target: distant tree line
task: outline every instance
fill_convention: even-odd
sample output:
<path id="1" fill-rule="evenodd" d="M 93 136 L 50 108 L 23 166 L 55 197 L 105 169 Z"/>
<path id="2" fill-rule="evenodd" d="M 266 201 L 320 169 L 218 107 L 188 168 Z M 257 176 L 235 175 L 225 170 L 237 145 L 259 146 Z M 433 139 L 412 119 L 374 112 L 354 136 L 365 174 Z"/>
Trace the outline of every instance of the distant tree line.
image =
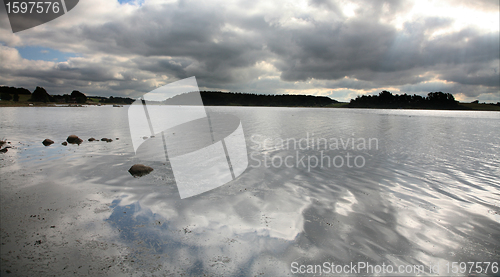
<path id="1" fill-rule="evenodd" d="M 409 95 L 405 94 L 399 95 L 398 94 L 394 95 L 388 91 L 383 91 L 376 95 L 367 95 L 359 96 L 355 99 L 351 99 L 348 107 L 365 108 L 447 108 L 445 109 L 454 108 L 458 108 L 458 101 L 455 100 L 452 94 L 440 92 L 431 92 L 425 97 L 418 95 Z"/>
<path id="2" fill-rule="evenodd" d="M 330 104 L 338 103 L 339 102 L 328 97 L 321 96 L 301 95 L 272 95 L 254 94 L 235 92 L 207 91 L 201 91 L 200 93 L 203 105 L 210 106 L 227 106 L 231 105 L 236 106 L 263 106 L 312 107 L 326 106 Z M 177 95 L 162 102 L 163 104 L 176 105 L 193 105 L 193 97 L 198 92 L 190 92 L 178 95 Z"/>
<path id="3" fill-rule="evenodd" d="M 207 91 L 201 91 L 200 94 L 204 105 L 211 106 L 226 106 L 230 105 L 239 106 L 276 106 L 299 107 L 322 107 L 339 102 L 326 96 L 298 95 L 270 95 L 235 92 Z M 455 109 L 459 108 L 458 101 L 455 100 L 452 94 L 440 92 L 431 92 L 425 97 L 418 95 L 397 94 L 395 95 L 388 91 L 383 91 L 376 95 L 367 95 L 359 96 L 351 100 L 348 106 L 356 108 L 418 108 Z M 126 97 L 112 97 L 92 96 L 88 97 L 84 94 L 75 90 L 70 94 L 58 95 L 49 95 L 43 87 L 38 87 L 31 93 L 28 89 L 4 86 L 0 86 L 0 99 L 10 101 L 19 101 L 19 95 L 31 95 L 30 102 L 83 103 L 92 100 L 102 103 L 117 104 L 131 104 L 136 100 Z M 193 91 L 175 96 L 159 103 L 175 105 L 187 105 L 192 104 Z M 478 99 L 471 103 L 479 103 Z M 495 104 L 500 107 L 500 101 Z"/>
<path id="4" fill-rule="evenodd" d="M 314 107 L 325 106 L 339 102 L 326 96 L 298 95 L 271 95 L 255 94 L 235 92 L 205 91 L 200 92 L 204 105 L 210 106 L 223 106 L 227 105 L 250 106 L 284 106 L 291 107 L 295 106 L 308 107 Z"/>
<path id="5" fill-rule="evenodd" d="M 19 94 L 28 95 L 32 96 L 27 100 L 30 102 L 41 102 L 48 103 L 46 102 L 67 103 L 77 103 L 82 104 L 86 103 L 90 99 L 85 94 L 79 91 L 75 90 L 70 94 L 58 95 L 51 95 L 42 87 L 37 86 L 32 94 L 27 88 L 20 88 L 4 86 L 0 86 L 0 99 L 9 101 L 11 100 L 15 101 L 19 101 Z M 135 100 L 130 98 L 116 97 L 100 97 L 96 96 L 91 98 L 98 98 L 100 103 L 108 103 L 131 104 Z"/>
<path id="6" fill-rule="evenodd" d="M 109 98 L 103 97 L 98 97 L 102 99 L 99 100 L 100 103 L 105 103 L 124 104 L 131 104 L 136 100 L 126 97 L 116 97 L 110 96 Z"/>

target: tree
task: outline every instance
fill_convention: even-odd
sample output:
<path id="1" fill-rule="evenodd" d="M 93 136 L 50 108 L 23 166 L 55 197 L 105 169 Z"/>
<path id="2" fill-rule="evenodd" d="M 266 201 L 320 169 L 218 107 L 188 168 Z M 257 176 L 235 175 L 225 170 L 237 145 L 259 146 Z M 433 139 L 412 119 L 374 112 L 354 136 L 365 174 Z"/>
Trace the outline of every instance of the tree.
<path id="1" fill-rule="evenodd" d="M 19 94 L 16 92 L 13 97 L 13 101 L 18 102 L 19 100 Z"/>
<path id="2" fill-rule="evenodd" d="M 40 87 L 37 86 L 31 97 L 30 101 L 39 102 L 49 102 L 50 98 L 50 96 L 44 88 Z"/>
<path id="3" fill-rule="evenodd" d="M 78 104 L 79 103 L 86 103 L 87 99 L 86 95 L 78 91 L 75 90 L 71 93 L 71 97 L 75 98 Z"/>
<path id="4" fill-rule="evenodd" d="M 25 94 L 30 95 L 31 93 L 30 91 L 24 88 L 19 88 L 4 86 L 0 86 L 0 93 L 6 93 L 13 94 L 17 92 L 17 93 L 21 94 Z"/>
<path id="5" fill-rule="evenodd" d="M 4 92 L 5 93 L 1 93 L 0 97 L 2 101 L 3 100 L 8 101 L 12 99 L 12 96 L 9 94 Z"/>
<path id="6" fill-rule="evenodd" d="M 427 99 L 431 107 L 446 107 L 457 106 L 459 102 L 455 100 L 452 94 L 448 93 L 438 92 L 430 92 L 428 95 Z"/>

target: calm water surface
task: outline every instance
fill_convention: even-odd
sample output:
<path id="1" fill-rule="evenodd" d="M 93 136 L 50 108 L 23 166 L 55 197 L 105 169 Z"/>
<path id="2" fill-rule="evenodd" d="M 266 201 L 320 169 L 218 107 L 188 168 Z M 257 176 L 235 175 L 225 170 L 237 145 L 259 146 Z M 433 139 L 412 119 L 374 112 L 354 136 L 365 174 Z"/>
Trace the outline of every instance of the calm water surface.
<path id="1" fill-rule="evenodd" d="M 130 138 L 126 107 L 46 108 L 0 108 L 0 137 L 10 141 L 13 148 L 0 156 L 1 208 L 1 275 L 7 270 L 18 275 L 102 275 L 147 276 L 179 275 L 270 276 L 301 275 L 299 265 L 348 264 L 393 265 L 395 273 L 379 273 L 359 270 L 351 275 L 406 275 L 396 272 L 398 266 L 425 266 L 422 275 L 455 275 L 447 273 L 447 263 L 458 262 L 500 262 L 500 112 L 283 108 L 237 107 L 209 107 L 208 110 L 236 115 L 242 120 L 249 157 L 249 167 L 239 178 L 223 186 L 197 196 L 181 200 L 168 164 L 140 161 L 134 154 Z M 135 179 L 126 171 L 135 163 L 144 163 L 154 168 L 152 174 Z M 83 145 L 60 145 L 72 133 L 84 139 Z M 86 142 L 89 137 L 115 139 L 111 142 Z M 46 148 L 41 143 L 47 137 L 56 143 Z M 485 275 L 495 275 L 491 270 Z"/>

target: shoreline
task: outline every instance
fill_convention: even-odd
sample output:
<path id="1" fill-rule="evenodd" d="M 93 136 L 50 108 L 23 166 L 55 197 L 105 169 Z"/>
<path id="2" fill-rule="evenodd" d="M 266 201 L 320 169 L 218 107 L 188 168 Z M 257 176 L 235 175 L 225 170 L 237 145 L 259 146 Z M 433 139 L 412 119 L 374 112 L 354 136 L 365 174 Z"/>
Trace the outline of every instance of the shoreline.
<path id="1" fill-rule="evenodd" d="M 485 104 L 463 103 L 459 103 L 459 107 L 454 109 L 449 109 L 445 108 L 441 109 L 431 108 L 395 108 L 373 107 L 349 107 L 347 103 L 341 102 L 333 106 L 260 106 L 226 105 L 203 105 L 209 107 L 213 106 L 226 107 L 252 107 L 287 108 L 318 108 L 361 109 L 372 109 L 395 110 L 439 110 L 462 111 L 500 111 L 500 106 L 493 104 Z M 2 103 L 0 100 L 0 108 L 5 107 L 73 107 L 104 106 L 110 106 L 119 105 L 123 107 L 129 106 L 129 104 L 124 104 L 102 103 L 101 105 L 95 104 L 66 104 L 44 103 L 20 103 L 16 104 L 12 103 Z"/>

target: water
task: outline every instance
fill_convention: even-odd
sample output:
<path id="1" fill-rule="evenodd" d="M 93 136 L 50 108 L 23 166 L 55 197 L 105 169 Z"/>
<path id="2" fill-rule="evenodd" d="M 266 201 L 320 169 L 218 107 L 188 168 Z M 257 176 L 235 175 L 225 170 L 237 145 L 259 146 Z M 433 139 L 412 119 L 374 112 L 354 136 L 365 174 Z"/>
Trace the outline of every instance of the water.
<path id="1" fill-rule="evenodd" d="M 39 108 L 0 108 L 0 138 L 8 139 L 14 147 L 0 156 L 1 206 L 1 275 L 7 270 L 18 275 L 169 275 L 280 276 L 307 273 L 307 269 L 315 270 L 316 275 L 329 273 L 323 263 L 339 265 L 372 265 L 372 271 L 359 269 L 346 275 L 416 275 L 423 265 L 422 275 L 467 275 L 471 269 L 466 262 L 500 262 L 500 112 L 294 108 L 237 107 L 208 107 L 209 111 L 234 114 L 241 119 L 249 156 L 249 167 L 239 178 L 223 186 L 197 196 L 181 200 L 168 164 L 142 161 L 133 152 L 127 118 L 127 107 Z M 152 174 L 135 179 L 126 171 L 135 163 L 143 163 L 154 168 Z M 84 144 L 63 146 L 61 142 L 72 133 L 84 139 Z M 115 139 L 112 143 L 86 141 L 90 137 Z M 383 266 L 392 265 L 393 272 L 375 272 Z M 41 143 L 47 137 L 56 143 L 46 148 Z M 485 275 L 496 275 L 491 266 Z M 410 271 L 396 272 L 401 265 Z M 456 267 L 457 274 L 452 273 L 452 261 Z"/>

